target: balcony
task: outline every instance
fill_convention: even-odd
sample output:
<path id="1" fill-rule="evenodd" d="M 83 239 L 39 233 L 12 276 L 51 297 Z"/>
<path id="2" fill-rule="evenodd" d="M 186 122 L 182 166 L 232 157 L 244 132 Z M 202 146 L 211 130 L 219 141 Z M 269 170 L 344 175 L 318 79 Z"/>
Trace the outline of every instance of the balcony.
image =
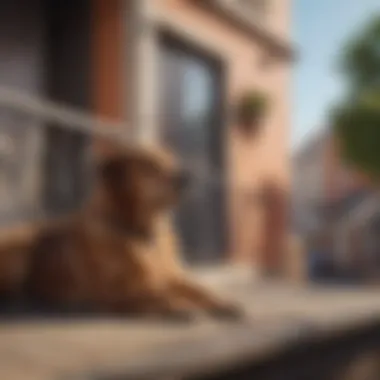
<path id="1" fill-rule="evenodd" d="M 321 378 L 347 370 L 347 365 L 355 365 L 364 356 L 372 355 L 380 348 L 380 306 L 378 294 L 368 289 L 347 293 L 340 289 L 296 288 L 266 281 L 254 283 L 253 279 L 228 269 L 223 276 L 213 276 L 210 270 L 194 271 L 194 275 L 209 285 L 229 294 L 247 306 L 247 321 L 229 324 L 201 321 L 191 325 L 163 324 L 159 322 L 138 321 L 92 316 L 88 317 L 29 319 L 25 316 L 1 315 L 0 332 L 0 378 L 23 380 L 29 379 L 50 380 L 61 378 L 84 379 L 134 379 L 181 378 L 197 380 L 246 379 L 269 380 L 274 379 L 311 380 L 310 367 L 316 364 L 312 374 Z M 105 120 L 6 88 L 0 88 L 0 163 L 1 167 L 0 186 L 1 195 L 0 212 L 4 220 L 42 217 L 53 211 L 36 200 L 40 199 L 39 186 L 32 186 L 34 175 L 41 179 L 41 155 L 46 149 L 45 133 L 48 129 L 65 131 L 68 135 L 95 140 L 101 138 L 111 140 L 129 137 L 124 125 Z M 91 183 L 90 164 L 84 172 Z M 63 199 L 72 200 L 72 192 L 63 194 Z M 376 357 L 369 365 L 376 365 Z"/>

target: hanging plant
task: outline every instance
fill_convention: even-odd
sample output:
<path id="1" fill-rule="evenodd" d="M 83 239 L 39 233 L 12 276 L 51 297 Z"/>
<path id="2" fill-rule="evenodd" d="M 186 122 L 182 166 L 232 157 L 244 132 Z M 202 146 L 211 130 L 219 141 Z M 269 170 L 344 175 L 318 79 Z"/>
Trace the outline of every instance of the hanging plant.
<path id="1" fill-rule="evenodd" d="M 254 91 L 243 93 L 237 103 L 235 112 L 237 125 L 246 133 L 257 133 L 261 124 L 263 117 L 264 117 L 268 107 L 268 99 L 264 94 Z"/>

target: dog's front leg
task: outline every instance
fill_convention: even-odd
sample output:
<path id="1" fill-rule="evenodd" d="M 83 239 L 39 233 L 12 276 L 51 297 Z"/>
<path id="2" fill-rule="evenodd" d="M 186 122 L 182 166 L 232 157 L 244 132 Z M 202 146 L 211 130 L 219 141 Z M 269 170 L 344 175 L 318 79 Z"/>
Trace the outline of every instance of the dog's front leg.
<path id="1" fill-rule="evenodd" d="M 161 292 L 155 292 L 153 291 L 144 293 L 131 297 L 127 297 L 123 303 L 118 308 L 120 312 L 140 316 L 162 317 L 170 319 L 187 321 L 195 318 L 197 314 L 195 309 L 192 303 L 185 299 L 177 296 L 172 292 L 163 291 Z"/>
<path id="2" fill-rule="evenodd" d="M 218 296 L 195 282 L 184 277 L 177 277 L 172 280 L 170 284 L 172 292 L 178 296 L 193 303 L 195 307 L 199 307 L 206 312 L 219 318 L 225 318 L 238 319 L 243 317 L 244 313 L 241 307 L 234 303 L 223 300 Z"/>

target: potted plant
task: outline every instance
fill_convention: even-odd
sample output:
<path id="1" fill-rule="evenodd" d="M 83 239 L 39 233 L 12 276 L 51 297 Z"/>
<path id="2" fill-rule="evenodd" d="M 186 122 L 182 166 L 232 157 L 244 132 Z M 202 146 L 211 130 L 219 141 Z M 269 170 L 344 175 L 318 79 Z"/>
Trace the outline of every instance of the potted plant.
<path id="1" fill-rule="evenodd" d="M 236 107 L 236 120 L 237 124 L 244 132 L 253 133 L 257 133 L 259 129 L 261 121 L 265 114 L 267 110 L 268 106 L 268 101 L 267 97 L 263 94 L 256 91 L 250 91 L 243 94 L 238 100 Z"/>

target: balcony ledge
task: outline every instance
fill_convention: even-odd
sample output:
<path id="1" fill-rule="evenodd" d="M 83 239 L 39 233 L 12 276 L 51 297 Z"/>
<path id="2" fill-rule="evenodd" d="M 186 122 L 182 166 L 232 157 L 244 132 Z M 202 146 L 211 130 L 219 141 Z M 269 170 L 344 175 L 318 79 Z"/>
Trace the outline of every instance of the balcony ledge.
<path id="1" fill-rule="evenodd" d="M 276 35 L 258 20 L 253 18 L 245 13 L 237 4 L 224 0 L 190 0 L 198 5 L 208 9 L 239 29 L 257 40 L 271 50 L 272 54 L 287 60 L 293 61 L 297 58 L 297 54 L 294 48 L 289 41 L 287 41 Z"/>

